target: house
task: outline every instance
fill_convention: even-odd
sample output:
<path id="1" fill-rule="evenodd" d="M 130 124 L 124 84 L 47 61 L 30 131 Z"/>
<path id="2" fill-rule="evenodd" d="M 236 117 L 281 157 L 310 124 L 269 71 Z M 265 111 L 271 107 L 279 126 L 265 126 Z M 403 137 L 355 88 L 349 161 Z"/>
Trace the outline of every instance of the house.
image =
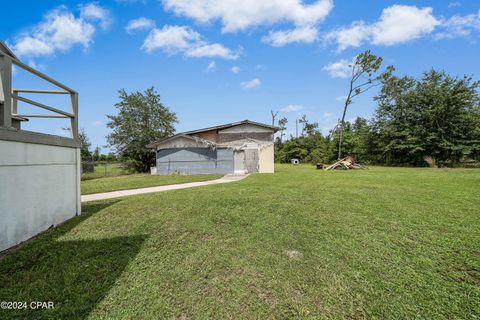
<path id="1" fill-rule="evenodd" d="M 162 175 L 175 173 L 192 174 L 205 174 L 218 173 L 222 174 L 233 173 L 250 173 L 254 172 L 269 173 L 274 173 L 274 133 L 278 131 L 277 127 L 248 120 L 206 128 L 180 133 L 168 138 L 150 144 L 146 147 L 156 150 L 156 173 Z"/>

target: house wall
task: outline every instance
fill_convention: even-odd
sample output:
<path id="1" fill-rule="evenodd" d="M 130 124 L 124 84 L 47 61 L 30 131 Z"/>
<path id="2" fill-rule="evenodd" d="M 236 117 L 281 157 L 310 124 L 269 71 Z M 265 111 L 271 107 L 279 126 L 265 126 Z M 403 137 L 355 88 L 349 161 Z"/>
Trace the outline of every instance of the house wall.
<path id="1" fill-rule="evenodd" d="M 216 130 L 212 130 L 208 131 L 200 132 L 192 135 L 197 136 L 203 139 L 208 140 L 214 142 L 216 142 L 217 138 L 217 134 Z"/>
<path id="2" fill-rule="evenodd" d="M 80 149 L 74 147 L 58 146 L 24 142 L 0 140 L 0 251 L 4 250 L 30 238 L 52 226 L 56 225 L 80 213 L 81 209 L 80 202 Z"/>
<path id="3" fill-rule="evenodd" d="M 261 146 L 260 150 L 259 151 L 259 172 L 262 173 L 274 173 L 274 146 L 275 145 L 271 144 L 269 145 Z"/>
<path id="4" fill-rule="evenodd" d="M 221 130 L 220 133 L 247 133 L 255 132 L 272 133 L 273 131 L 272 129 L 252 124 L 240 124 L 242 125 L 238 125 Z"/>
<path id="5" fill-rule="evenodd" d="M 206 143 L 202 143 L 202 141 L 194 141 L 193 139 L 189 138 L 181 137 L 177 137 L 176 139 L 162 143 L 161 148 L 162 149 L 184 148 L 200 148 L 207 147 Z"/>
<path id="6" fill-rule="evenodd" d="M 245 149 L 245 167 L 248 173 L 260 172 L 259 171 L 259 153 L 257 148 L 253 149 Z"/>
<path id="7" fill-rule="evenodd" d="M 157 151 L 156 161 L 157 167 L 157 174 L 163 175 L 175 173 L 192 174 L 225 174 L 234 172 L 234 163 L 233 150 L 229 149 L 195 148 L 178 148 L 176 149 L 162 149 Z"/>
<path id="8" fill-rule="evenodd" d="M 273 132 L 255 132 L 233 133 L 228 133 L 220 132 L 217 138 L 217 143 L 229 143 L 236 144 L 237 141 L 242 144 L 244 143 L 245 139 L 250 139 L 267 142 L 273 142 Z"/>

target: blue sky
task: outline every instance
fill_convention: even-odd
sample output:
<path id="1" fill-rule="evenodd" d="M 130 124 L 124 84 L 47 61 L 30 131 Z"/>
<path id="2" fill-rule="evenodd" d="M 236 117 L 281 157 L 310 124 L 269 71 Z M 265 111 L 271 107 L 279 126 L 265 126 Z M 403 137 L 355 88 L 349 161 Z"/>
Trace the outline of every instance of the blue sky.
<path id="1" fill-rule="evenodd" d="M 154 86 L 161 93 L 163 103 L 177 113 L 179 122 L 176 130 L 181 131 L 246 119 L 270 123 L 270 110 L 280 110 L 279 116 L 289 118 L 289 131 L 293 133 L 295 120 L 305 113 L 311 121 L 318 122 L 324 133 L 333 127 L 340 115 L 347 84 L 344 74 L 349 61 L 357 54 L 367 49 L 383 57 L 386 64 L 394 64 L 398 75 L 418 75 L 431 68 L 443 69 L 454 75 L 473 74 L 479 76 L 480 5 L 479 1 L 367 1 L 323 0 L 311 1 L 289 0 L 240 1 L 228 0 L 120 0 L 91 2 L 65 1 L 9 1 L 1 5 L 3 11 L 12 13 L 0 18 L 0 35 L 22 60 L 78 91 L 80 95 L 80 126 L 85 129 L 95 147 L 106 145 L 106 114 L 114 114 L 118 89 L 141 90 Z M 355 101 L 348 113 L 348 120 L 358 116 L 370 116 L 375 108 L 372 92 Z M 51 133 L 60 133 L 66 124 L 58 120 L 33 119 L 25 128 Z M 45 87 L 16 69 L 13 84 L 18 87 Z M 37 99 L 61 108 L 67 104 L 59 97 Z M 27 111 L 29 107 L 21 105 L 21 111 Z"/>

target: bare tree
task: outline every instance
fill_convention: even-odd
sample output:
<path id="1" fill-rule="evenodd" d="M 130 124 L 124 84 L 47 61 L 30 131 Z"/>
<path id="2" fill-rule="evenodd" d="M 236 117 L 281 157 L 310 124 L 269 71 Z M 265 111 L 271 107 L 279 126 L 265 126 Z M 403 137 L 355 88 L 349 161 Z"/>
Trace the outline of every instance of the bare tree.
<path id="1" fill-rule="evenodd" d="M 352 104 L 352 99 L 370 89 L 381 84 L 382 80 L 387 80 L 392 74 L 395 69 L 393 66 L 387 66 L 384 72 L 378 73 L 383 61 L 383 58 L 374 55 L 368 50 L 357 56 L 349 67 L 351 68 L 351 75 L 348 94 L 344 104 L 342 117 L 340 123 L 339 137 L 338 156 L 339 160 L 342 156 L 342 147 L 346 113 L 349 105 Z"/>
<path id="2" fill-rule="evenodd" d="M 271 110 L 272 124 L 272 126 L 275 126 L 275 120 L 279 112 L 280 111 L 275 111 Z"/>

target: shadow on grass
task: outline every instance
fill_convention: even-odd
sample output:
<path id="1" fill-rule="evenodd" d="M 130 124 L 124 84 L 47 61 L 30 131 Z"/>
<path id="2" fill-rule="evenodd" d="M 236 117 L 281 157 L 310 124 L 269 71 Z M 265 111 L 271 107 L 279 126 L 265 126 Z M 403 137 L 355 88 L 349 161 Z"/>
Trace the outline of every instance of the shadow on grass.
<path id="1" fill-rule="evenodd" d="M 42 234 L 34 240 L 29 241 L 13 252 L 0 259 L 0 301 L 8 301 L 27 302 L 27 309 L 19 310 L 10 310 L 0 309 L 0 319 L 85 319 L 98 303 L 104 298 L 128 264 L 138 253 L 146 237 L 141 235 L 137 236 L 118 237 L 95 240 L 61 241 L 56 240 L 91 215 L 116 202 L 116 201 L 94 204 L 85 207 L 86 214 L 72 219 L 61 225 Z M 51 301 L 55 304 L 53 309 L 34 310 L 29 307 L 32 301 Z"/>

